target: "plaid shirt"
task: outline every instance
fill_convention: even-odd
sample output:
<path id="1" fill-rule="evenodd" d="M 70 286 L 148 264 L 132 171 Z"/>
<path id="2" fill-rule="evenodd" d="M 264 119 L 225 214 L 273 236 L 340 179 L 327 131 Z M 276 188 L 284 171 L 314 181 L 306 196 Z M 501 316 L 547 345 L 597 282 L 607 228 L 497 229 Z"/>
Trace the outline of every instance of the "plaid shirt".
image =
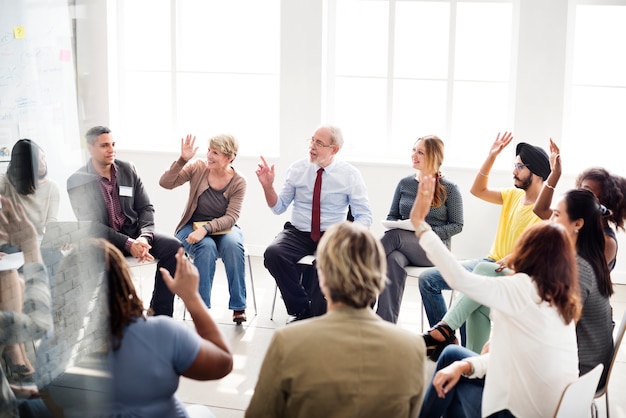
<path id="1" fill-rule="evenodd" d="M 108 215 L 109 223 L 110 227 L 117 231 L 119 231 L 126 220 L 126 218 L 122 211 L 119 195 L 117 191 L 117 183 L 116 170 L 114 165 L 111 165 L 111 178 L 110 180 L 105 177 L 100 177 L 99 180 L 100 189 L 104 200 Z"/>

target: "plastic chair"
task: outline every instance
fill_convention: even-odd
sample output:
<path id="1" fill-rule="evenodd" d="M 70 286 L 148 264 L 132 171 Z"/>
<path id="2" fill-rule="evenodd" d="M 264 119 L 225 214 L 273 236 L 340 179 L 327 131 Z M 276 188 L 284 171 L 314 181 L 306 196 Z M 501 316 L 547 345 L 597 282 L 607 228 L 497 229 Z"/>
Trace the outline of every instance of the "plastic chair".
<path id="1" fill-rule="evenodd" d="M 587 418 L 589 415 L 589 409 L 592 405 L 596 388 L 598 384 L 604 367 L 602 364 L 598 364 L 595 368 L 568 385 L 565 389 L 558 404 L 554 418 Z"/>
<path id="2" fill-rule="evenodd" d="M 608 370 L 605 382 L 603 386 L 597 389 L 592 406 L 592 416 L 597 418 L 598 414 L 597 407 L 594 400 L 605 395 L 606 417 L 610 417 L 609 399 L 608 392 L 608 386 L 612 371 L 617 359 L 618 352 L 625 334 L 626 328 L 626 310 L 622 317 L 615 340 L 613 355 Z"/>
<path id="3" fill-rule="evenodd" d="M 297 264 L 312 267 L 316 259 L 315 254 L 310 254 L 312 255 L 307 255 L 298 260 Z M 270 316 L 270 320 L 273 320 L 273 317 L 275 309 L 275 305 L 277 297 L 278 291 L 278 287 L 276 283 L 275 290 L 273 298 L 272 308 Z M 346 218 L 347 221 L 352 222 L 354 221 L 354 217 L 352 214 L 350 205 L 348 205 L 348 210 Z M 302 280 L 302 274 L 300 277 L 300 283 Z"/>
<path id="4" fill-rule="evenodd" d="M 305 266 L 313 266 L 314 263 L 316 259 L 315 255 L 307 255 L 298 260 L 297 264 L 299 264 Z M 278 287 L 276 283 L 275 288 L 275 289 L 270 317 L 270 320 L 273 320 L 273 316 L 275 311 L 275 307 L 278 291 Z M 300 277 L 301 281 L 302 277 Z"/>
<path id="5" fill-rule="evenodd" d="M 419 280 L 419 276 L 422 272 L 430 267 L 406 266 L 405 270 L 408 276 L 416 278 Z M 420 303 L 421 309 L 421 332 L 424 333 L 424 317 L 425 317 L 423 305 L 424 304 Z M 450 308 L 454 299 L 454 290 L 451 290 L 450 301 L 449 299 L 448 309 Z"/>

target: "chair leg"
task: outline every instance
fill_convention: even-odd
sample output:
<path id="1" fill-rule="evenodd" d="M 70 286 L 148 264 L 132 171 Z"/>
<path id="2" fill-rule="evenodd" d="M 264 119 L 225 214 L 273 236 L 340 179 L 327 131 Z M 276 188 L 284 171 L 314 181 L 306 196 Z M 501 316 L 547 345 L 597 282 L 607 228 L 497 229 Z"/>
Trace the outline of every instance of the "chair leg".
<path id="1" fill-rule="evenodd" d="M 609 400 L 608 389 L 608 387 L 605 393 L 606 411 L 606 417 L 609 418 L 610 418 Z M 608 380 L 606 384 L 608 385 Z"/>
<path id="2" fill-rule="evenodd" d="M 421 331 L 423 334 L 424 330 L 424 308 L 423 303 L 420 304 L 421 308 L 421 313 L 420 311 L 421 317 Z"/>
<path id="3" fill-rule="evenodd" d="M 276 300 L 278 291 L 278 287 L 276 284 L 275 288 L 275 292 L 274 293 L 272 307 L 271 312 L 270 319 L 273 320 L 273 315 L 274 315 Z"/>
<path id="4" fill-rule="evenodd" d="M 255 287 L 253 277 L 253 273 L 251 260 L 251 256 L 247 255 L 249 271 L 250 275 L 251 288 L 252 288 L 253 303 L 255 311 L 255 316 L 258 316 L 257 305 L 255 290 Z"/>

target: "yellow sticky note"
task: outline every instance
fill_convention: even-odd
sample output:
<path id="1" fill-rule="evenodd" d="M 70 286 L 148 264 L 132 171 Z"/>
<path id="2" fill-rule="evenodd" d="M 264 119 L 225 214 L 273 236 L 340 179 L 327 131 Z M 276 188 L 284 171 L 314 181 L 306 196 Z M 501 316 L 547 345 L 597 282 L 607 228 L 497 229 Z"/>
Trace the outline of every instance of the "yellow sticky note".
<path id="1" fill-rule="evenodd" d="M 15 26 L 13 32 L 15 40 L 16 39 L 23 39 L 25 36 L 25 30 L 23 26 Z"/>

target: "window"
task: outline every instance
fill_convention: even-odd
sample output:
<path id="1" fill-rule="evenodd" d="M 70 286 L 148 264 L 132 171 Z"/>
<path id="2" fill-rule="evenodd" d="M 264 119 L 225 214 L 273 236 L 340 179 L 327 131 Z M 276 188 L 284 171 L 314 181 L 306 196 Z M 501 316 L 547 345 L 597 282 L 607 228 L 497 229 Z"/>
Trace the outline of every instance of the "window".
<path id="1" fill-rule="evenodd" d="M 496 132 L 511 126 L 513 97 L 512 88 L 514 30 L 512 1 L 473 2 L 469 1 L 357 0 L 331 0 L 329 12 L 329 45 L 328 92 L 327 117 L 343 129 L 346 140 L 343 155 L 351 158 L 371 160 L 383 158 L 396 161 L 406 161 L 415 140 L 422 135 L 436 134 L 446 142 L 446 164 L 474 164 L 482 159 Z"/>
<path id="2" fill-rule="evenodd" d="M 566 91 L 564 127 L 565 137 L 560 151 L 567 156 L 567 162 L 579 172 L 591 166 L 602 166 L 612 171 L 623 171 L 623 156 L 615 150 L 618 143 L 622 143 L 626 137 L 626 125 L 623 118 L 626 113 L 626 57 L 623 52 L 626 48 L 626 1 L 571 1 L 570 6 L 570 23 L 569 44 L 571 53 L 568 62 L 568 78 L 566 84 Z"/>
<path id="3" fill-rule="evenodd" d="M 156 150 L 178 150 L 180 137 L 188 133 L 196 134 L 199 146 L 203 148 L 211 136 L 222 133 L 232 133 L 240 141 L 240 155 L 278 155 L 279 90 L 280 0 L 120 0 L 116 3 L 119 100 L 113 106 L 116 123 L 113 127 L 120 147 Z M 124 137 L 133 139 L 125 142 Z"/>

